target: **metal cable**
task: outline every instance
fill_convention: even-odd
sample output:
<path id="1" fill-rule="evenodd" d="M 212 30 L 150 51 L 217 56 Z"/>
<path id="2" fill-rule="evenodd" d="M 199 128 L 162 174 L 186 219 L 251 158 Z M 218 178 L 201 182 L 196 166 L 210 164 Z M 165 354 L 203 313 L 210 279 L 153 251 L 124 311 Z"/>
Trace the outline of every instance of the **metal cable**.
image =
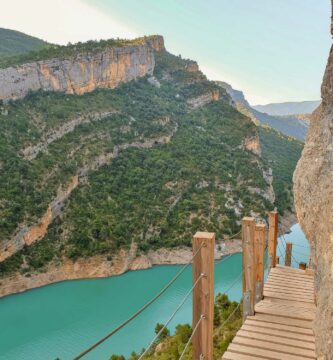
<path id="1" fill-rule="evenodd" d="M 308 257 L 308 255 L 304 253 L 294 249 L 293 247 L 293 252 L 297 254 L 301 255 L 305 257 Z M 294 243 L 293 245 L 295 245 Z"/>
<path id="2" fill-rule="evenodd" d="M 136 312 L 121 324 L 114 329 L 108 334 L 88 348 L 75 357 L 74 360 L 78 360 L 94 349 L 102 343 L 120 330 L 139 315 L 147 308 L 159 298 L 182 274 L 191 264 L 191 260 L 190 262 L 183 266 L 183 267 L 158 293 L 149 301 Z M 193 260 L 202 248 L 204 244 L 203 242 L 198 249 L 194 254 L 192 260 Z"/>
<path id="3" fill-rule="evenodd" d="M 280 256 L 283 260 L 284 262 L 285 260 L 285 256 L 284 256 L 282 251 L 281 250 L 279 243 L 280 242 L 277 243 L 280 254 Z"/>
<path id="4" fill-rule="evenodd" d="M 297 264 L 299 265 L 300 262 L 295 258 L 291 250 L 291 257 L 296 263 Z M 284 236 L 282 233 L 282 238 L 286 246 L 286 243 L 287 245 L 287 241 L 286 241 Z M 286 249 L 286 248 L 285 246 L 285 251 Z"/>
<path id="5" fill-rule="evenodd" d="M 181 302 L 165 324 L 154 338 L 147 348 L 141 355 L 138 360 L 141 360 L 147 353 L 152 346 L 162 333 L 164 330 L 172 320 L 191 294 L 193 290 L 204 275 L 205 274 L 201 274 L 193 285 L 192 287 L 187 293 Z"/>
<path id="6" fill-rule="evenodd" d="M 224 327 L 228 321 L 229 321 L 239 308 L 243 299 L 241 298 L 237 306 L 231 313 L 228 317 L 222 324 L 220 327 Z"/>
<path id="7" fill-rule="evenodd" d="M 306 246 L 299 244 L 294 243 L 293 246 L 301 247 L 307 249 L 309 249 L 309 246 Z"/>
<path id="8" fill-rule="evenodd" d="M 233 255 L 235 254 L 229 254 L 223 257 L 219 260 L 215 261 L 218 263 L 222 263 L 228 259 Z"/>
<path id="9" fill-rule="evenodd" d="M 192 333 L 181 354 L 179 358 L 179 360 L 181 360 L 183 357 L 189 345 L 190 344 L 193 337 L 201 322 L 205 317 L 204 315 L 201 315 L 200 318 L 197 323 L 195 327 L 192 332 Z"/>
<path id="10" fill-rule="evenodd" d="M 243 274 L 244 270 L 243 269 L 240 273 L 235 279 L 232 283 L 227 289 L 227 290 L 224 291 L 224 294 L 227 294 L 234 286 L 239 280 L 239 279 Z"/>
<path id="11" fill-rule="evenodd" d="M 239 232 L 228 237 L 228 241 L 230 239 L 232 239 L 241 234 L 241 229 Z"/>

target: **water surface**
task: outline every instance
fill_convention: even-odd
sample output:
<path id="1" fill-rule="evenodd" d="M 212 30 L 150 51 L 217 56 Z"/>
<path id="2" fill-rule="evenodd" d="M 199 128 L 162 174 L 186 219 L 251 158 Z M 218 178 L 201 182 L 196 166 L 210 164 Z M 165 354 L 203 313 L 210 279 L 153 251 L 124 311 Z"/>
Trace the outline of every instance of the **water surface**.
<path id="1" fill-rule="evenodd" d="M 128 317 L 150 299 L 180 270 L 181 266 L 156 266 L 151 269 L 129 272 L 120 276 L 102 279 L 74 280 L 46 286 L 38 289 L 0 299 L 0 360 L 54 360 L 58 357 L 62 360 L 72 359 L 77 354 L 103 336 Z M 176 282 L 162 297 L 135 320 L 83 359 L 106 360 L 114 353 L 128 355 L 134 350 L 139 351 L 148 344 L 154 335 L 154 328 L 157 322 L 164 323 L 191 287 L 191 267 L 189 267 Z M 240 275 L 242 258 L 240 253 L 215 263 L 215 293 L 227 291 L 233 283 L 235 284 L 228 293 L 230 298 L 238 301 L 241 296 L 241 279 Z M 292 240 L 294 244 L 295 256 L 296 261 L 307 261 L 308 244 L 298 225 L 294 225 L 291 234 L 285 236 L 287 241 Z M 178 323 L 190 323 L 192 307 L 190 298 L 170 325 L 171 330 Z M 281 239 L 278 243 L 282 251 L 283 244 Z M 283 263 L 283 253 L 280 258 Z"/>

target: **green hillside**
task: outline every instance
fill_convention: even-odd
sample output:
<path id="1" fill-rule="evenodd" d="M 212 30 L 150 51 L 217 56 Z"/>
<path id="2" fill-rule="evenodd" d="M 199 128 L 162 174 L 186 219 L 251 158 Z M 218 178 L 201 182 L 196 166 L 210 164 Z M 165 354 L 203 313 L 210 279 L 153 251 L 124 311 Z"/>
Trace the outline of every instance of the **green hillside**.
<path id="1" fill-rule="evenodd" d="M 1 28 L 0 29 L 0 57 L 6 57 L 21 54 L 27 53 L 31 51 L 37 51 L 43 48 L 49 44 L 39 39 L 25 34 L 17 31 Z"/>
<path id="2" fill-rule="evenodd" d="M 171 247 L 190 244 L 192 235 L 198 230 L 215 231 L 218 238 L 238 231 L 240 219 L 252 211 L 262 217 L 275 206 L 265 198 L 267 186 L 262 174 L 274 163 L 274 171 L 287 171 L 285 186 L 290 188 L 295 156 L 287 167 L 284 162 L 289 162 L 288 154 L 277 160 L 270 151 L 261 158 L 246 150 L 243 141 L 258 136 L 258 130 L 251 120 L 237 111 L 231 104 L 229 96 L 213 82 L 207 81 L 203 73 L 186 70 L 189 62 L 163 51 L 156 54 L 155 76 L 159 86 L 151 85 L 151 79 L 143 78 L 123 85 L 116 89 L 101 89 L 81 96 L 56 93 L 32 93 L 23 100 L 12 102 L 4 106 L 0 120 L 3 135 L 0 139 L 0 242 L 10 239 L 38 221 L 46 211 L 60 189 L 65 189 L 73 177 L 79 175 L 79 184 L 66 201 L 56 205 L 57 215 L 42 240 L 24 248 L 0 264 L 1 275 L 5 276 L 18 270 L 30 276 L 35 271 L 44 271 L 51 261 L 102 254 L 109 259 L 121 248 L 128 249 L 133 241 L 141 252 L 160 247 Z M 195 108 L 187 101 L 215 91 L 220 91 L 220 99 Z M 291 197 L 282 191 L 276 203 L 284 208 L 291 207 Z M 294 140 L 263 131 L 260 136 L 277 138 L 281 146 Z M 76 120 L 76 126 L 49 142 L 45 141 Z M 28 155 L 32 147 L 37 150 Z"/>

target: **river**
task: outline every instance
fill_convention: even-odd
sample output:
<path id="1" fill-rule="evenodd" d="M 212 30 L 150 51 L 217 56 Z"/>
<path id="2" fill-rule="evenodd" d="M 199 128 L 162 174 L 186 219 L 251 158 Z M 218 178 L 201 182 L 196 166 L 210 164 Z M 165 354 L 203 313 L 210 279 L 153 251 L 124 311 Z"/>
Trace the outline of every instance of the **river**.
<path id="1" fill-rule="evenodd" d="M 68 281 L 47 286 L 0 299 L 0 360 L 69 360 L 107 333 L 133 313 L 156 294 L 179 270 L 181 266 L 173 265 L 171 266 L 157 266 L 147 270 L 140 270 L 109 278 Z M 111 354 L 121 354 L 128 356 L 133 351 L 139 351 L 150 342 L 154 335 L 154 328 L 157 322 L 164 323 L 191 287 L 191 267 L 189 267 L 166 293 L 140 316 L 115 335 L 85 357 L 85 359 L 108 360 Z M 228 293 L 230 299 L 238 301 L 241 297 L 241 279 L 240 275 L 242 258 L 241 254 L 236 254 L 215 263 L 215 293 L 223 292 L 236 283 Z M 285 235 L 286 240 L 294 243 L 294 254 L 293 265 L 296 266 L 296 261 L 308 261 L 309 250 L 308 243 L 297 223 L 290 234 Z M 172 331 L 177 323 L 191 323 L 191 300 L 189 299 L 169 326 Z M 283 253 L 283 240 L 279 238 L 279 247 Z M 283 255 L 278 251 L 282 264 Z"/>

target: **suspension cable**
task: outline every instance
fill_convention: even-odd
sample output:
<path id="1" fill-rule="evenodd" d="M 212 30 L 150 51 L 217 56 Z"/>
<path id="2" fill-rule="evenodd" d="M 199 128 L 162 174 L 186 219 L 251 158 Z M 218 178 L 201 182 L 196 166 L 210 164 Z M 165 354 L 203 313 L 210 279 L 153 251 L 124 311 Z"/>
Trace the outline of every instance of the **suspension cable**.
<path id="1" fill-rule="evenodd" d="M 240 231 L 230 236 L 229 236 L 227 240 L 233 239 L 234 238 L 241 234 L 241 229 Z"/>
<path id="2" fill-rule="evenodd" d="M 224 321 L 220 327 L 224 327 L 226 324 L 232 317 L 240 307 L 240 306 L 242 302 L 243 298 L 242 297 L 239 301 L 238 305 L 235 308 L 230 314 L 226 320 Z"/>
<path id="3" fill-rule="evenodd" d="M 281 240 L 281 243 L 285 251 L 286 251 L 286 247 L 285 245 L 287 244 L 286 240 L 284 236 L 284 234 L 281 234 L 281 232 L 279 238 L 283 240 L 282 242 Z M 300 263 L 294 256 L 291 251 L 291 257 L 296 263 L 297 264 L 299 265 Z"/>
<path id="4" fill-rule="evenodd" d="M 222 263 L 229 259 L 232 255 L 235 255 L 232 253 L 230 254 L 229 254 L 216 261 L 216 263 Z"/>
<path id="5" fill-rule="evenodd" d="M 138 360 L 141 360 L 147 353 L 152 346 L 162 333 L 164 330 L 172 320 L 191 294 L 193 290 L 204 275 L 205 274 L 200 274 L 200 275 L 191 288 L 184 297 L 180 304 L 178 306 L 165 324 L 160 330 L 148 346 L 146 350 L 142 353 Z"/>
<path id="6" fill-rule="evenodd" d="M 239 280 L 239 279 L 243 274 L 244 270 L 242 270 L 239 274 L 227 289 L 227 290 L 224 291 L 224 294 L 227 294 L 236 284 Z"/>
<path id="7" fill-rule="evenodd" d="M 193 337 L 201 322 L 205 317 L 204 315 L 201 315 L 200 318 L 197 323 L 195 327 L 192 332 L 192 333 L 181 354 L 178 360 L 181 360 L 183 357 L 189 345 L 190 344 Z"/>
<path id="8" fill-rule="evenodd" d="M 120 330 L 139 315 L 147 308 L 157 300 L 182 274 L 191 264 L 192 261 L 197 255 L 203 246 L 204 244 L 203 242 L 194 254 L 191 261 L 182 267 L 182 268 L 164 287 L 150 300 L 136 312 L 114 329 L 108 334 L 99 340 L 98 341 L 75 357 L 74 360 L 78 360 L 94 349 L 106 340 L 112 336 Z"/>

